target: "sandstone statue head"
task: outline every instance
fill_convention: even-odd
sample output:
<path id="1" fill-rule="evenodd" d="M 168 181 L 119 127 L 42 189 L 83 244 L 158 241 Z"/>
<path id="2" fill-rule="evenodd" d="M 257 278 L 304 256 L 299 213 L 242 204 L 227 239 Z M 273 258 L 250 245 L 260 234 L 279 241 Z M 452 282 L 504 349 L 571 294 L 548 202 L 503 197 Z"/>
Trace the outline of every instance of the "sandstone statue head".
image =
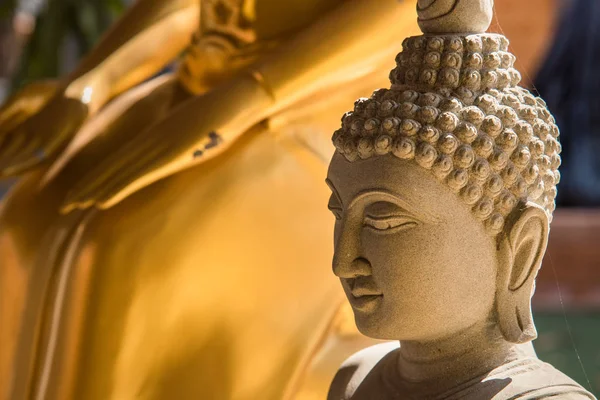
<path id="1" fill-rule="evenodd" d="M 488 323 L 491 329 L 498 329 L 506 341 L 523 344 L 536 336 L 530 309 L 530 300 L 548 240 L 549 226 L 555 206 L 560 160 L 559 131 L 544 102 L 518 86 L 520 75 L 513 67 L 515 58 L 508 50 L 508 40 L 499 34 L 457 34 L 453 35 L 425 35 L 406 39 L 391 76 L 392 88 L 378 90 L 369 98 L 357 100 L 353 111 L 343 116 L 341 128 L 334 134 L 335 153 L 331 162 L 327 181 L 333 191 L 329 207 L 335 215 L 335 252 L 333 266 L 353 307 L 358 328 L 366 335 L 382 339 L 433 340 L 458 333 L 477 323 Z M 421 8 L 444 1 L 418 1 Z"/>

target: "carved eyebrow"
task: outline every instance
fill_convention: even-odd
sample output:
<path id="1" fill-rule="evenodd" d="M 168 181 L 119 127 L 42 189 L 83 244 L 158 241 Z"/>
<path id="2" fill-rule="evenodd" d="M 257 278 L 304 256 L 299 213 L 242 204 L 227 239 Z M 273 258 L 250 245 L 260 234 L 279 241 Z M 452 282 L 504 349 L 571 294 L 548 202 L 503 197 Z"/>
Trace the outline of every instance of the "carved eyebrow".
<path id="1" fill-rule="evenodd" d="M 348 208 L 353 207 L 358 202 L 372 196 L 377 196 L 380 201 L 382 200 L 387 201 L 396 205 L 400 208 L 420 219 L 425 222 L 432 223 L 438 223 L 442 220 L 437 216 L 428 212 L 419 209 L 397 194 L 388 191 L 383 189 L 372 189 L 374 190 L 363 191 L 353 198 Z"/>
<path id="2" fill-rule="evenodd" d="M 338 192 L 331 180 L 327 179 L 325 181 L 328 186 L 331 190 L 333 195 L 339 203 L 341 205 L 344 203 L 342 202 Z"/>

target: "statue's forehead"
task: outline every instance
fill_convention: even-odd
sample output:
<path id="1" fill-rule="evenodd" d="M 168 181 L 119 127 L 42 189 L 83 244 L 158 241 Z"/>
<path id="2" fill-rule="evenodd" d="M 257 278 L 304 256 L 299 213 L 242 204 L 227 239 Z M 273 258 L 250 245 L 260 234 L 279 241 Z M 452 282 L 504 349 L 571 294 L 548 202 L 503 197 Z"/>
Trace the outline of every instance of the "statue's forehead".
<path id="1" fill-rule="evenodd" d="M 342 155 L 336 152 L 331 161 L 328 174 L 332 181 L 336 181 L 345 186 L 361 185 L 362 186 L 384 186 L 390 188 L 397 187 L 401 188 L 414 185 L 417 186 L 421 183 L 428 187 L 431 186 L 441 186 L 428 171 L 418 167 L 418 166 L 389 154 L 351 161 L 349 161 Z"/>
<path id="2" fill-rule="evenodd" d="M 336 152 L 329 166 L 328 179 L 342 201 L 347 204 L 353 198 L 366 191 L 385 191 L 399 196 L 404 200 L 417 208 L 436 215 L 442 213 L 449 207 L 466 208 L 456 195 L 449 188 L 438 181 L 430 172 L 411 162 L 399 159 L 391 155 L 377 156 L 365 160 L 347 161 L 343 156 Z"/>

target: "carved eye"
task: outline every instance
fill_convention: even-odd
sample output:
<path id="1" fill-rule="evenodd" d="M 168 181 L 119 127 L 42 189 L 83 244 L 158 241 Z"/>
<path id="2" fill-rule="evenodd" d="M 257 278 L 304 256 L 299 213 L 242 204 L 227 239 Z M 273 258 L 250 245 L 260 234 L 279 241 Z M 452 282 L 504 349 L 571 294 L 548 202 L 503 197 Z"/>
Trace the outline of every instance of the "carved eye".
<path id="1" fill-rule="evenodd" d="M 336 220 L 338 221 L 342 219 L 342 209 L 340 208 L 329 207 L 329 209 L 333 214 L 334 215 Z"/>
<path id="2" fill-rule="evenodd" d="M 383 233 L 393 233 L 398 231 L 412 228 L 418 225 L 417 221 L 409 217 L 400 215 L 389 216 L 381 217 L 377 217 L 366 215 L 364 219 L 364 226 L 375 231 Z"/>
<path id="3" fill-rule="evenodd" d="M 341 206 L 336 196 L 332 195 L 329 201 L 328 205 L 328 209 L 333 213 L 337 221 L 341 220 L 343 211 Z"/>

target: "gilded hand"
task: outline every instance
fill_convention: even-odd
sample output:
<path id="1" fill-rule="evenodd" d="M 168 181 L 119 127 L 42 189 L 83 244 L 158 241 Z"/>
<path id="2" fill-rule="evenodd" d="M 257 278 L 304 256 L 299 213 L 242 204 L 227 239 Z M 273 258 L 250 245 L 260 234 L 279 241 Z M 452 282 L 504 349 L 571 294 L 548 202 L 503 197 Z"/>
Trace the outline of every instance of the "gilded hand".
<path id="1" fill-rule="evenodd" d="M 219 154 L 230 145 L 242 134 L 265 118 L 272 101 L 256 81 L 249 78 L 240 78 L 225 86 L 221 86 L 201 96 L 193 98 L 175 109 L 169 117 L 137 135 L 117 151 L 106 158 L 72 187 L 63 206 L 62 211 L 67 212 L 77 208 L 86 208 L 94 206 L 101 208 L 109 208 L 133 193 L 163 178 L 215 156 Z"/>
<path id="2" fill-rule="evenodd" d="M 88 107 L 78 100 L 68 98 L 60 94 L 54 94 L 58 84 L 37 84 L 39 91 L 34 91 L 35 87 L 28 87 L 13 97 L 0 112 L 0 176 L 12 176 L 17 175 L 39 166 L 44 162 L 52 159 L 69 142 L 88 116 Z"/>
<path id="3" fill-rule="evenodd" d="M 0 108 L 0 137 L 7 132 L 12 130 L 41 109 L 52 97 L 56 92 L 60 84 L 56 81 L 40 81 L 28 85 L 11 96 L 7 100 Z"/>

